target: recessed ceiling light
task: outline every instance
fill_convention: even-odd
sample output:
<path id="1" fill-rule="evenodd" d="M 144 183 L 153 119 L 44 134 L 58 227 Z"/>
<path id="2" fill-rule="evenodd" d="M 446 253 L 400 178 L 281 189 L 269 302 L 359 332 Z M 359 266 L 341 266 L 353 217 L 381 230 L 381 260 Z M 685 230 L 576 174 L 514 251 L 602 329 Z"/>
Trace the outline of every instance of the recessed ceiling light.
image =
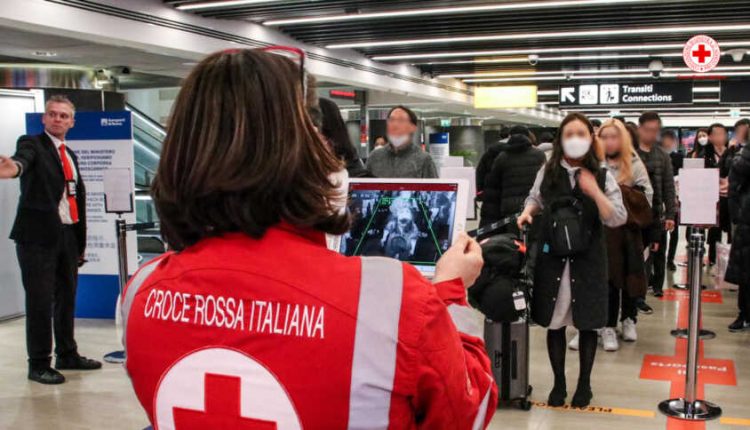
<path id="1" fill-rule="evenodd" d="M 32 54 L 33 56 L 42 57 L 56 57 L 58 54 L 56 52 L 48 51 L 33 51 Z"/>
<path id="2" fill-rule="evenodd" d="M 619 45 L 609 45 L 555 48 L 525 48 L 505 50 L 455 51 L 449 51 L 414 54 L 377 55 L 372 57 L 373 60 L 382 61 L 390 61 L 420 59 L 473 57 L 534 54 L 557 53 L 605 52 L 608 51 L 644 51 L 674 49 L 682 49 L 685 45 L 677 43 L 678 44 L 641 44 Z M 729 41 L 719 42 L 720 47 L 724 48 L 731 47 L 743 47 L 750 46 L 750 40 L 743 41 Z"/>
<path id="3" fill-rule="evenodd" d="M 219 1 L 208 1 L 196 3 L 188 3 L 177 6 L 177 9 L 182 10 L 191 10 L 212 9 L 216 8 L 240 6 L 261 3 L 268 3 L 282 1 L 280 0 L 221 0 Z"/>
<path id="4" fill-rule="evenodd" d="M 326 45 L 328 49 L 382 47 L 412 45 L 429 45 L 471 42 L 537 39 L 565 39 L 614 36 L 634 36 L 672 33 L 673 34 L 711 33 L 750 30 L 750 24 L 736 24 L 732 25 L 708 25 L 686 26 L 628 28 L 604 30 L 564 31 L 556 31 L 529 33 L 512 33 L 491 35 L 412 39 L 359 42 L 349 42 Z"/>

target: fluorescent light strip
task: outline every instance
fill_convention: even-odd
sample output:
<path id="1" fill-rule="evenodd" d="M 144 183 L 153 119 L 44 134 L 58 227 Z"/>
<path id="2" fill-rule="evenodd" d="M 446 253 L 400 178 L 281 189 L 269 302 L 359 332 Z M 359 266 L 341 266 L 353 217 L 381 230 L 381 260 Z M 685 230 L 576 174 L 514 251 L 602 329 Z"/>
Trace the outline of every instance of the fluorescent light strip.
<path id="1" fill-rule="evenodd" d="M 713 98 L 711 99 L 694 99 L 694 103 L 720 103 L 720 99 L 718 98 L 713 99 Z"/>
<path id="2" fill-rule="evenodd" d="M 620 51 L 641 51 L 675 49 L 681 49 L 685 46 L 682 44 L 635 44 L 631 45 L 606 45 L 582 47 L 554 48 L 530 48 L 503 50 L 459 51 L 437 52 L 421 54 L 409 54 L 377 55 L 372 57 L 373 60 L 380 61 L 389 61 L 430 58 L 447 58 L 515 55 L 543 54 L 548 53 L 570 53 L 593 52 Z M 719 45 L 723 48 L 741 47 L 750 46 L 750 40 L 744 41 L 735 41 L 719 42 Z"/>
<path id="3" fill-rule="evenodd" d="M 605 60 L 616 59 L 631 59 L 654 58 L 682 57 L 682 53 L 666 53 L 662 54 L 628 54 L 622 55 L 614 54 L 596 55 L 574 56 L 540 57 L 537 62 L 571 61 Z M 521 57 L 519 58 L 478 59 L 474 60 L 442 61 L 432 62 L 412 63 L 412 65 L 437 65 L 470 64 L 492 64 L 519 63 L 528 64 L 528 57 Z"/>
<path id="4" fill-rule="evenodd" d="M 532 33 L 518 33 L 477 36 L 471 36 L 413 39 L 331 44 L 325 47 L 332 49 L 378 47 L 402 46 L 407 45 L 432 45 L 471 42 L 520 40 L 533 39 L 563 39 L 618 36 L 626 36 L 662 34 L 672 34 L 713 33 L 750 30 L 750 24 L 735 24 L 733 25 L 709 25 L 633 28 L 606 30 L 566 31 L 556 31 Z"/>
<path id="5" fill-rule="evenodd" d="M 486 83 L 515 82 L 538 81 L 562 81 L 569 78 L 561 74 L 560 76 L 534 76 L 522 77 L 500 78 L 474 79 L 464 79 L 463 83 Z M 620 79 L 649 79 L 653 76 L 650 74 L 616 75 L 586 75 L 570 76 L 569 79 L 574 80 Z M 750 76 L 750 72 L 724 72 L 715 74 L 717 76 Z M 681 76 L 690 77 L 695 76 L 691 74 L 683 74 L 665 73 L 660 76 L 663 78 L 676 78 Z"/>
<path id="6" fill-rule="evenodd" d="M 628 112 L 639 112 L 645 109 L 636 107 L 616 108 L 587 108 L 584 106 L 580 109 L 571 109 L 569 108 L 565 110 L 573 110 L 591 112 L 609 112 L 613 111 Z M 726 106 L 717 106 L 713 107 L 665 107 L 664 110 L 667 111 L 704 111 L 727 110 L 732 109 Z"/>
<path id="7" fill-rule="evenodd" d="M 551 1 L 543 2 L 535 1 L 520 3 L 505 3 L 482 5 L 428 8 L 382 11 L 378 12 L 342 14 L 323 16 L 312 16 L 297 18 L 269 20 L 262 23 L 266 26 L 274 26 L 304 24 L 311 24 L 383 18 L 402 18 L 418 16 L 467 14 L 472 13 L 518 10 L 558 8 L 624 4 L 655 2 L 652 0 L 564 0 L 560 1 Z"/>
<path id="8" fill-rule="evenodd" d="M 693 90 L 694 93 L 715 93 L 720 91 L 720 87 L 694 87 Z"/>
<path id="9" fill-rule="evenodd" d="M 632 69 L 603 69 L 581 70 L 538 71 L 514 71 L 492 72 L 484 72 L 464 74 L 449 74 L 439 75 L 438 78 L 477 78 L 525 76 L 561 75 L 564 80 L 568 76 L 573 77 L 578 74 L 597 74 L 634 73 L 642 73 L 649 72 L 649 68 L 634 68 Z M 719 66 L 712 70 L 717 72 L 726 71 L 745 71 L 750 70 L 750 66 Z M 663 72 L 686 73 L 691 73 L 690 69 L 682 67 L 673 67 L 671 68 L 665 68 Z"/>
<path id="10" fill-rule="evenodd" d="M 263 3 L 268 3 L 282 1 L 280 0 L 224 0 L 220 1 L 209 1 L 197 3 L 183 4 L 176 7 L 177 9 L 186 11 L 191 10 L 196 10 L 213 9 L 218 8 L 239 6 Z"/>

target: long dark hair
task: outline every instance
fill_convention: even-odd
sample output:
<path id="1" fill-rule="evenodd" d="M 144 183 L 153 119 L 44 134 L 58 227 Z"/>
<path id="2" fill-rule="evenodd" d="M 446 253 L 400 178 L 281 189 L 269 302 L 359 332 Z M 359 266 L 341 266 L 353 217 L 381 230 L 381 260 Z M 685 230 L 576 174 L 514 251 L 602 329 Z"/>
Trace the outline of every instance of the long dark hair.
<path id="1" fill-rule="evenodd" d="M 594 132 L 593 126 L 587 117 L 580 113 L 575 112 L 567 115 L 561 123 L 554 140 L 552 154 L 545 167 L 545 177 L 552 179 L 562 172 L 564 174 L 561 162 L 565 156 L 562 147 L 562 137 L 565 126 L 570 123 L 576 121 L 580 121 L 586 126 L 590 133 L 592 141 L 592 144 L 588 152 L 584 157 L 582 161 L 582 166 L 595 174 L 599 171 L 601 163 L 603 159 L 603 151 Z"/>
<path id="2" fill-rule="evenodd" d="M 324 98 L 319 98 L 319 105 L 322 112 L 322 120 L 321 133 L 328 139 L 332 146 L 333 151 L 338 158 L 348 162 L 359 159 L 356 151 L 350 140 L 347 128 L 337 104 L 331 100 Z"/>
<path id="3" fill-rule="evenodd" d="M 153 199 L 161 221 L 162 234 L 173 249 L 181 250 L 204 238 L 230 232 L 241 232 L 256 238 L 262 237 L 268 228 L 283 220 L 300 227 L 312 227 L 328 233 L 341 234 L 348 228 L 348 216 L 339 214 L 332 204 L 339 195 L 329 176 L 343 167 L 318 137 L 304 104 L 298 66 L 283 56 L 254 50 L 233 50 L 212 54 L 199 63 L 186 79 L 175 102 L 152 191 Z"/>

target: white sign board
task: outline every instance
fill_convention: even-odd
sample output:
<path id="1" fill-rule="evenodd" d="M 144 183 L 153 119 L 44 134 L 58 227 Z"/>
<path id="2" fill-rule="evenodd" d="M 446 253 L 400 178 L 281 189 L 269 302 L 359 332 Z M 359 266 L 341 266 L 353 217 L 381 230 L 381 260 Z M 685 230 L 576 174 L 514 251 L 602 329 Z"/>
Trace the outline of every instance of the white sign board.
<path id="1" fill-rule="evenodd" d="M 686 225 L 712 226 L 717 224 L 717 210 L 719 199 L 719 194 L 720 182 L 718 169 L 691 169 L 687 168 L 680 170 L 679 178 L 679 198 L 681 205 L 680 220 L 681 224 Z"/>
<path id="2" fill-rule="evenodd" d="M 473 167 L 452 167 L 444 166 L 439 169 L 439 177 L 442 179 L 465 179 L 469 185 L 468 201 L 466 207 L 466 219 L 476 219 L 477 216 L 474 201 L 476 194 L 476 169 Z"/>

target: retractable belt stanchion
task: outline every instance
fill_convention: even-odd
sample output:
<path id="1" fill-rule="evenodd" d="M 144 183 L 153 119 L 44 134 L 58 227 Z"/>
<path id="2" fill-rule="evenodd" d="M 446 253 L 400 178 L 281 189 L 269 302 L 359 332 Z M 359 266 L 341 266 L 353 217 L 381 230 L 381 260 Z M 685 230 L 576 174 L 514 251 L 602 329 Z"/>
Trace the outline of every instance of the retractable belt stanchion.
<path id="1" fill-rule="evenodd" d="M 156 223 L 152 222 L 144 223 L 127 224 L 124 219 L 118 218 L 115 224 L 117 243 L 119 288 L 120 293 L 118 297 L 122 297 L 126 285 L 128 280 L 127 235 L 127 231 L 136 231 L 155 227 Z M 121 363 L 125 361 L 125 350 L 119 350 L 108 353 L 104 357 L 105 361 L 111 363 Z M 119 298 L 116 313 L 116 320 L 119 316 Z"/>
<path id="2" fill-rule="evenodd" d="M 703 260 L 705 251 L 703 245 L 705 238 L 705 229 L 694 226 L 688 227 L 688 250 L 687 269 L 688 277 L 687 286 L 690 287 L 690 293 L 691 301 L 693 296 L 692 285 L 692 279 L 698 278 L 699 290 L 698 296 L 699 298 L 704 287 L 702 284 Z M 717 333 L 699 327 L 698 334 L 699 339 L 704 340 L 714 339 Z M 688 328 L 676 328 L 669 333 L 674 337 L 681 338 L 688 338 Z M 698 237 L 701 242 L 699 259 L 693 258 L 693 240 L 694 236 Z M 699 320 L 701 315 L 699 312 L 698 316 Z"/>
<path id="3" fill-rule="evenodd" d="M 687 332 L 687 340 L 688 344 L 687 353 L 686 378 L 684 397 L 662 401 L 659 405 L 659 410 L 665 415 L 683 420 L 696 421 L 703 421 L 717 418 L 723 413 L 720 407 L 704 400 L 697 399 L 697 386 L 701 305 L 702 260 L 705 251 L 704 244 L 704 235 L 697 229 L 691 226 L 688 250 L 688 283 L 690 287 L 689 310 L 689 322 Z"/>

